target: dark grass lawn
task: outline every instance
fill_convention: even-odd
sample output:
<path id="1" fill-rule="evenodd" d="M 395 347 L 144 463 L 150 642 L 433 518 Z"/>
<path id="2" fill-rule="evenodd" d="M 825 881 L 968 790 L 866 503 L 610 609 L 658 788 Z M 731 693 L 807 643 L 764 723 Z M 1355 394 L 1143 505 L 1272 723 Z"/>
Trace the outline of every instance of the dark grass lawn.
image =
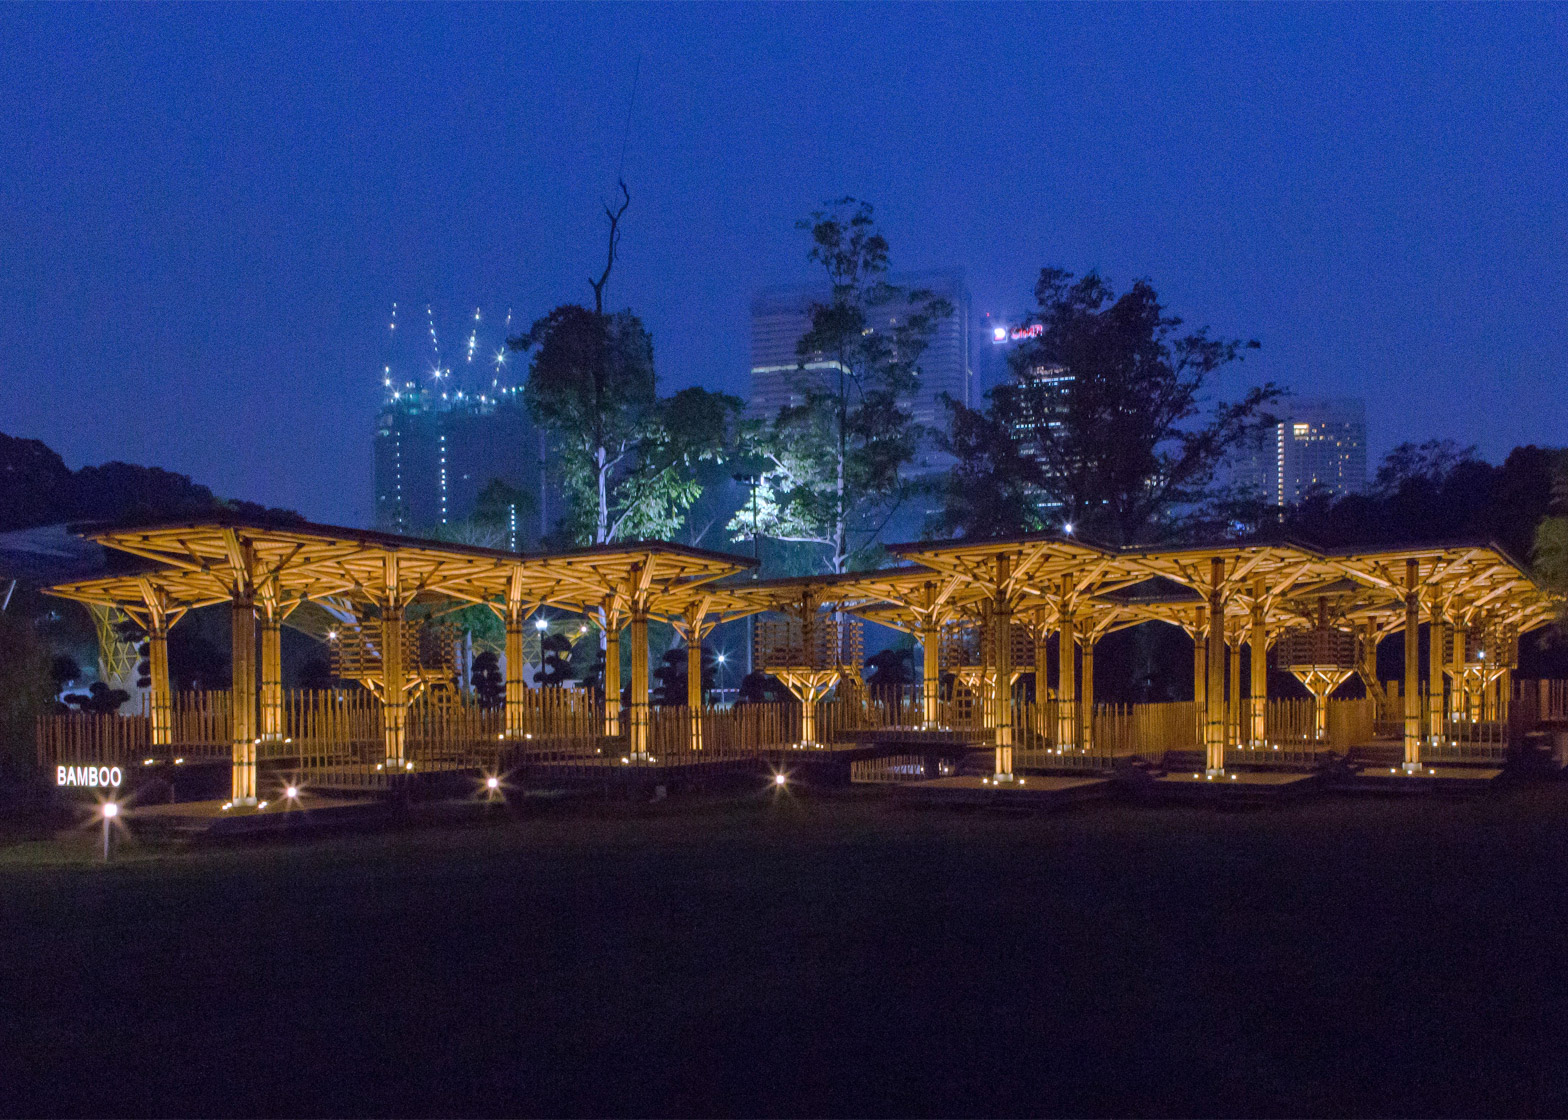
<path id="1" fill-rule="evenodd" d="M 1568 1103 L 1568 784 L 1505 789 L 1481 800 L 1323 800 L 1245 813 L 1101 804 L 1050 817 L 898 809 L 863 797 L 665 805 L 650 810 L 560 809 L 527 820 L 239 849 L 133 854 L 107 871 L 88 862 L 86 848 L 17 844 L 0 854 L 0 1106 L 6 1113 L 103 1114 L 1565 1114 Z"/>

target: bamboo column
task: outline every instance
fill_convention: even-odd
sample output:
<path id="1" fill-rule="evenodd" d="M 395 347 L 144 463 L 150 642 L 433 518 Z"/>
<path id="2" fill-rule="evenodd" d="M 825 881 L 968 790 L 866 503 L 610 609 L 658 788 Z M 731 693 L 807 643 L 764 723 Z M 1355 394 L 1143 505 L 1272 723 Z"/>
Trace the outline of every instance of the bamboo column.
<path id="1" fill-rule="evenodd" d="M 1229 659 L 1227 678 L 1227 741 L 1231 746 L 1241 743 L 1241 718 L 1242 714 L 1241 695 L 1241 639 L 1238 633 L 1233 640 L 1226 640 Z"/>
<path id="2" fill-rule="evenodd" d="M 687 646 L 687 705 L 690 722 L 689 745 L 692 751 L 704 750 L 702 722 L 703 699 L 702 670 L 701 619 L 689 620 L 689 634 Z"/>
<path id="3" fill-rule="evenodd" d="M 617 738 L 621 732 L 620 721 L 621 698 L 621 629 L 612 615 L 607 612 L 608 623 L 605 632 L 604 669 L 604 736 Z"/>
<path id="4" fill-rule="evenodd" d="M 523 605 L 508 603 L 505 615 L 505 689 L 503 734 L 509 739 L 522 739 L 525 733 L 526 684 L 523 677 L 525 660 L 524 648 L 525 624 Z"/>
<path id="5" fill-rule="evenodd" d="M 1469 715 L 1466 683 L 1464 671 L 1467 648 L 1467 631 L 1465 627 L 1455 624 L 1450 627 L 1450 718 L 1457 720 L 1469 719 Z"/>
<path id="6" fill-rule="evenodd" d="M 997 557 L 995 598 L 992 619 L 993 623 L 995 683 L 992 688 L 995 701 L 995 781 L 1011 781 L 1013 777 L 1013 755 L 1011 682 L 1011 638 L 1010 557 L 1004 554 Z"/>
<path id="7" fill-rule="evenodd" d="M 1062 591 L 1063 599 L 1058 636 L 1058 700 L 1057 743 L 1059 747 L 1070 748 L 1077 746 L 1077 712 L 1078 690 L 1076 678 L 1076 620 L 1068 600 L 1070 579 L 1064 578 Z"/>
<path id="8" fill-rule="evenodd" d="M 382 606 L 381 629 L 382 663 L 382 697 L 384 748 L 384 766 L 388 775 L 402 772 L 407 768 L 406 749 L 406 676 L 403 653 L 404 610 L 401 602 L 394 600 Z"/>
<path id="9" fill-rule="evenodd" d="M 1036 702 L 1043 713 L 1050 694 L 1049 675 L 1049 648 L 1050 630 L 1043 610 L 1037 616 L 1035 631 L 1035 680 Z"/>
<path id="10" fill-rule="evenodd" d="M 1224 773 L 1226 716 L 1224 685 L 1225 661 L 1224 625 L 1225 617 L 1224 585 L 1225 563 L 1221 557 L 1211 559 L 1211 570 L 1208 600 L 1207 665 L 1208 670 L 1205 691 L 1205 739 L 1207 772 L 1217 775 Z"/>
<path id="11" fill-rule="evenodd" d="M 940 646 L 941 626 L 933 620 L 925 623 L 919 631 L 922 645 L 922 729 L 935 730 L 940 726 Z"/>
<path id="12" fill-rule="evenodd" d="M 151 743 L 154 748 L 170 746 L 173 741 L 173 719 L 167 645 L 169 625 L 160 613 L 151 617 L 147 629 L 151 711 Z"/>
<path id="13" fill-rule="evenodd" d="M 1193 675 L 1193 698 L 1199 713 L 1200 728 L 1206 708 L 1207 674 L 1207 610 L 1201 606 L 1196 612 L 1196 620 L 1193 632 L 1194 652 Z"/>
<path id="14" fill-rule="evenodd" d="M 1255 583 L 1251 610 L 1249 647 L 1250 673 L 1249 705 L 1250 709 L 1250 741 L 1255 747 L 1264 745 L 1266 737 L 1267 681 L 1267 637 L 1265 621 L 1264 590 L 1263 582 L 1260 577 Z"/>
<path id="15" fill-rule="evenodd" d="M 640 604 L 632 608 L 630 624 L 631 662 L 629 738 L 630 753 L 634 759 L 646 760 L 649 752 L 649 705 L 648 616 L 646 607 Z"/>
<path id="16" fill-rule="evenodd" d="M 1085 632 L 1081 638 L 1082 660 L 1082 677 L 1080 689 L 1080 716 L 1079 720 L 1080 734 L 1079 742 L 1087 751 L 1093 747 L 1094 701 L 1094 658 L 1096 639 L 1091 633 Z"/>
<path id="17" fill-rule="evenodd" d="M 1428 634 L 1428 724 L 1427 729 L 1428 741 L 1435 745 L 1442 740 L 1445 717 L 1443 668 L 1444 634 L 1444 621 L 1440 606 L 1434 601 L 1429 615 Z"/>
<path id="18" fill-rule="evenodd" d="M 281 622 L 274 604 L 264 604 L 261 612 L 260 709 L 260 737 L 264 740 L 281 740 L 284 736 L 282 675 L 281 670 Z"/>
<path id="19" fill-rule="evenodd" d="M 231 650 L 232 672 L 231 699 L 231 733 L 232 755 L 231 799 L 235 805 L 253 805 L 257 802 L 256 695 L 256 651 L 255 608 L 251 593 L 247 589 L 235 596 L 231 611 Z"/>
<path id="20" fill-rule="evenodd" d="M 1421 767 L 1421 727 L 1422 717 L 1419 690 L 1419 562 L 1411 558 L 1406 564 L 1404 648 L 1404 768 L 1408 771 L 1419 771 Z"/>

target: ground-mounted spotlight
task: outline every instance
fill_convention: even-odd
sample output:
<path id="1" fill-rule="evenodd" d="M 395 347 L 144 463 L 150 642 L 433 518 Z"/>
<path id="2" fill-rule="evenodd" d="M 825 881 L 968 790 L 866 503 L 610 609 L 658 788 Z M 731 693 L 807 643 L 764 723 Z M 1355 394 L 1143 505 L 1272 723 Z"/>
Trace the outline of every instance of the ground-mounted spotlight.
<path id="1" fill-rule="evenodd" d="M 285 788 L 284 795 L 287 800 L 298 800 L 299 796 L 299 790 L 297 786 L 290 785 Z"/>
<path id="2" fill-rule="evenodd" d="M 778 787 L 782 787 L 787 785 L 788 781 L 787 775 L 781 771 L 774 774 L 774 785 Z"/>
<path id="3" fill-rule="evenodd" d="M 486 779 L 486 789 L 493 792 L 498 790 L 500 785 L 499 778 L 492 776 Z"/>

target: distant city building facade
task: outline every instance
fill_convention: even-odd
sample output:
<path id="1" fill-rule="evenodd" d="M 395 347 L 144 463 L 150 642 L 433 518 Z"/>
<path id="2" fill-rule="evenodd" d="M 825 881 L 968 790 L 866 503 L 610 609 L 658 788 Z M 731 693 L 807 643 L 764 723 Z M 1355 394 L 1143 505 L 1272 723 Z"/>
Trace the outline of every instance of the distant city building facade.
<path id="1" fill-rule="evenodd" d="M 1316 399 L 1288 398 L 1270 410 L 1281 420 L 1232 456 L 1231 481 L 1254 490 L 1271 505 L 1283 507 L 1296 504 L 1314 491 L 1336 496 L 1364 491 L 1367 479 L 1365 402 L 1352 398 Z"/>
<path id="2" fill-rule="evenodd" d="M 503 535 L 503 548 L 520 549 L 534 545 L 558 510 L 550 510 L 550 473 L 544 468 L 545 448 L 517 389 L 501 389 L 494 395 L 471 396 L 458 393 L 445 398 L 407 385 L 385 403 L 378 416 L 375 438 L 375 529 L 408 534 L 439 532 L 474 516 L 481 491 L 494 479 L 527 497 L 512 504 L 497 527 Z"/>
<path id="3" fill-rule="evenodd" d="M 750 391 L 747 414 L 755 418 L 773 418 L 783 406 L 803 403 L 802 378 L 829 373 L 830 362 L 809 362 L 802 371 L 797 345 L 811 327 L 810 308 L 829 299 L 831 294 L 821 286 L 766 289 L 755 296 L 752 303 Z M 967 405 L 975 403 L 971 362 L 971 314 L 969 293 L 959 273 L 939 272 L 891 277 L 893 284 L 910 289 L 925 289 L 952 302 L 953 314 L 939 321 L 920 362 L 919 387 L 902 402 L 918 424 L 945 431 L 949 421 L 943 395 Z M 907 304 L 895 303 L 879 309 L 874 328 L 887 329 L 912 310 Z M 927 466 L 937 465 L 927 455 Z"/>

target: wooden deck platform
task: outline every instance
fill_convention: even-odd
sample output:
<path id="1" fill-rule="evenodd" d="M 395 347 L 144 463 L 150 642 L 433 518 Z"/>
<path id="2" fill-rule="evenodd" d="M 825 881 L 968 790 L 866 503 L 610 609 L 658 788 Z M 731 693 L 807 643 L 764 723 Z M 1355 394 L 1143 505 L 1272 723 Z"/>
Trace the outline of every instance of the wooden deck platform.
<path id="1" fill-rule="evenodd" d="M 1136 787 L 1140 795 L 1151 800 L 1174 801 L 1245 802 L 1270 802 L 1303 795 L 1319 787 L 1322 779 L 1319 774 L 1273 770 L 1228 770 L 1222 775 L 1211 777 L 1202 771 L 1186 771 L 1166 773 L 1138 783 Z"/>
<path id="2" fill-rule="evenodd" d="M 1434 793 L 1479 793 L 1491 788 L 1503 775 L 1503 769 L 1481 766 L 1433 765 L 1414 773 L 1408 773 L 1401 767 L 1363 767 L 1332 776 L 1329 786 L 1338 791 L 1388 794 L 1392 795 Z"/>
<path id="3" fill-rule="evenodd" d="M 925 804 L 976 805 L 994 808 L 1019 808 L 1052 809 L 1108 795 L 1114 786 L 1109 779 L 1096 777 L 1030 776 L 1010 782 L 997 783 L 988 778 L 956 776 L 890 785 L 897 798 Z"/>
<path id="4" fill-rule="evenodd" d="M 282 799 L 254 807 L 232 806 L 229 802 L 217 800 L 166 803 L 128 807 L 123 814 L 126 825 L 137 834 L 192 837 L 201 836 L 224 837 L 376 823 L 390 818 L 392 806 L 381 798 L 343 798 L 302 792 L 297 799 Z"/>

